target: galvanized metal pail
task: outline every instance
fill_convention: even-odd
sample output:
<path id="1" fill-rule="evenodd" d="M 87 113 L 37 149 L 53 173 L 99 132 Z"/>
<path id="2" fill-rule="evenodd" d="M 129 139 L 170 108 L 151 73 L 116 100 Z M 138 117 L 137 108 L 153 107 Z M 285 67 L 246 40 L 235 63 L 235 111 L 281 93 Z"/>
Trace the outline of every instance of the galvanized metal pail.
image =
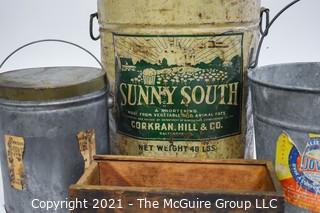
<path id="1" fill-rule="evenodd" d="M 40 209 L 40 201 L 65 201 L 68 197 L 68 187 L 79 179 L 95 153 L 108 154 L 107 127 L 108 123 L 107 102 L 107 83 L 105 73 L 100 69 L 88 67 L 46 67 L 44 68 L 36 68 L 16 70 L 0 74 L 0 136 L 2 141 L 0 148 L 1 165 L 3 180 L 5 207 L 9 213 L 37 212 L 48 212 L 44 209 Z M 62 205 L 54 212 L 67 212 Z"/>
<path id="2" fill-rule="evenodd" d="M 287 204 L 287 213 L 300 212 L 320 212 L 320 134 L 320 114 L 319 110 L 320 98 L 320 63 L 294 63 L 290 64 L 272 65 L 258 68 L 249 74 L 249 80 L 252 93 L 252 98 L 254 118 L 255 137 L 257 152 L 257 158 L 272 160 L 275 164 L 277 175 L 282 184 L 286 196 L 286 200 L 293 205 Z"/>
<path id="3" fill-rule="evenodd" d="M 246 111 L 247 83 L 246 74 L 249 63 L 250 52 L 255 49 L 259 35 L 260 11 L 260 0 L 214 0 L 210 1 L 188 0 L 169 0 L 165 1 L 153 0 L 98 0 L 99 15 L 95 14 L 91 16 L 91 22 L 95 16 L 99 17 L 101 37 L 102 62 L 107 69 L 111 85 L 116 96 L 116 102 L 112 117 L 116 122 L 111 129 L 114 143 L 112 150 L 114 154 L 153 156 L 164 156 L 202 158 L 242 158 L 244 154 L 244 146 L 246 127 Z"/>

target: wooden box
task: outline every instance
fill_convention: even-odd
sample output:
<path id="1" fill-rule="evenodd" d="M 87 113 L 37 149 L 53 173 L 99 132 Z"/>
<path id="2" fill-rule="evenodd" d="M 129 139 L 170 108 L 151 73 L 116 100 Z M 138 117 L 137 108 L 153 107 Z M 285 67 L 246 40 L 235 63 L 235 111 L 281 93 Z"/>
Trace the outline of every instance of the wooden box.
<path id="1" fill-rule="evenodd" d="M 79 206 L 72 212 L 196 212 L 245 212 L 255 212 L 263 210 L 267 212 L 284 212 L 284 199 L 280 185 L 276 178 L 271 162 L 263 161 L 233 160 L 209 160 L 201 161 L 191 160 L 163 159 L 117 156 L 96 156 L 95 161 L 76 184 L 71 186 L 69 191 L 71 200 L 81 203 L 86 202 L 86 206 Z"/>

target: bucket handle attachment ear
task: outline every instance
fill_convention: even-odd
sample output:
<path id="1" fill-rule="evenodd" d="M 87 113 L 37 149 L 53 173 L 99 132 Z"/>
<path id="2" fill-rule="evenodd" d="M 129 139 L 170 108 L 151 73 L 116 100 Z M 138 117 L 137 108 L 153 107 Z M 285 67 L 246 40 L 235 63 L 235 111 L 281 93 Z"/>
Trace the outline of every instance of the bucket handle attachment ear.
<path id="1" fill-rule="evenodd" d="M 267 8 L 262 8 L 260 14 L 260 24 L 259 24 L 261 36 L 258 46 L 256 55 L 254 60 L 250 63 L 249 68 L 252 69 L 256 68 L 258 64 L 261 50 L 265 37 L 267 37 L 268 34 L 271 27 L 278 18 L 287 10 L 295 4 L 302 0 L 295 0 L 286 6 L 275 15 L 271 21 L 270 20 L 270 10 Z M 265 27 L 264 24 L 264 19 L 265 21 Z"/>
<path id="2" fill-rule="evenodd" d="M 98 14 L 97 12 L 90 15 L 89 27 L 89 31 L 91 39 L 95 41 L 100 39 L 100 34 L 97 36 L 94 35 L 93 30 L 93 22 L 95 18 L 98 20 Z"/>

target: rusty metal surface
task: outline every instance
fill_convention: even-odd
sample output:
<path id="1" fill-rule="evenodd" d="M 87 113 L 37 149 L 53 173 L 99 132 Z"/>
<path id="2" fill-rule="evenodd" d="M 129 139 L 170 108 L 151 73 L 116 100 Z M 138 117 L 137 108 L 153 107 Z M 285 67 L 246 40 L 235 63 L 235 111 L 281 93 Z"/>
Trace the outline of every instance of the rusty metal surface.
<path id="1" fill-rule="evenodd" d="M 113 0 L 98 0 L 99 14 L 100 23 L 104 26 L 112 24 L 130 25 L 134 24 L 149 25 L 197 25 L 206 24 L 213 25 L 237 24 L 240 22 L 247 24 L 255 22 L 259 22 L 260 4 L 260 0 L 244 0 L 240 1 L 236 0 L 209 0 L 199 3 L 199 0 L 135 0 L 133 5 L 131 0 L 120 0 L 115 3 Z"/>

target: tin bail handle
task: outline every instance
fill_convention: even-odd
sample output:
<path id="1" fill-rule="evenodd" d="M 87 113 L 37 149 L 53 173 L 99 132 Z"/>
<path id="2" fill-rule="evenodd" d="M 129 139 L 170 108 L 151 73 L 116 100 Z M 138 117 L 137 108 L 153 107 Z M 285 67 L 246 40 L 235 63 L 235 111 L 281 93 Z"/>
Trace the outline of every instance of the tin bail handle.
<path id="1" fill-rule="evenodd" d="M 259 24 L 261 36 L 258 46 L 256 55 L 254 60 L 250 63 L 249 68 L 249 69 L 253 69 L 257 67 L 259 60 L 260 55 L 262 46 L 265 38 L 268 34 L 271 27 L 274 23 L 284 12 L 297 3 L 302 0 L 295 0 L 286 6 L 276 14 L 272 20 L 270 22 L 270 10 L 267 8 L 262 8 L 260 14 L 260 24 Z M 265 16 L 265 27 L 263 27 L 264 18 Z"/>
<path id="2" fill-rule="evenodd" d="M 38 40 L 25 44 L 21 46 L 15 50 L 5 58 L 3 62 L 0 65 L 0 70 L 6 62 L 15 54 L 20 51 L 20 50 L 32 45 L 39 43 L 50 42 L 56 42 L 68 44 L 76 47 L 82 50 L 91 56 L 99 65 L 104 72 L 103 64 L 102 66 L 102 64 L 95 55 L 85 48 L 79 45 L 72 42 L 67 41 L 58 39 L 45 39 L 41 40 Z"/>
<path id="3" fill-rule="evenodd" d="M 85 48 L 77 44 L 65 40 L 55 39 L 45 39 L 41 40 L 37 40 L 26 44 L 21 46 L 8 55 L 0 65 L 0 70 L 6 62 L 15 54 L 20 51 L 20 50 L 32 45 L 40 43 L 49 42 L 55 42 L 67 44 L 71 45 L 78 48 L 82 50 L 91 56 L 99 65 L 104 73 L 106 73 L 102 64 L 99 60 L 95 55 Z M 111 84 L 107 83 L 107 94 L 108 92 L 107 100 L 108 108 L 112 108 L 114 103 L 114 100 L 113 95 L 110 94 L 110 85 Z M 108 78 L 106 74 L 106 79 L 108 83 Z"/>

